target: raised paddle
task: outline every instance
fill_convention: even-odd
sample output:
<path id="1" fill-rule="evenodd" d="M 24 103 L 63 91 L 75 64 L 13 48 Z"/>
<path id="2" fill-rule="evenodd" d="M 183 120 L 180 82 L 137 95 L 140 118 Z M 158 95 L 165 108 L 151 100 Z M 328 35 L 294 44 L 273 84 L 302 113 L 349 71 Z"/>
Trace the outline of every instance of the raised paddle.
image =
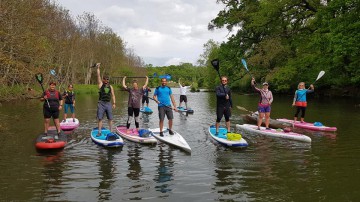
<path id="1" fill-rule="evenodd" d="M 320 78 L 324 76 L 325 72 L 326 71 L 320 71 L 317 77 L 317 79 L 310 85 L 316 84 L 314 83 L 320 79 Z M 309 86 L 309 88 L 310 88 L 310 87 Z"/>
<path id="2" fill-rule="evenodd" d="M 220 63 L 219 59 L 215 59 L 211 61 L 211 63 L 214 68 L 217 72 L 220 80 L 220 83 L 221 81 L 222 83 L 221 78 L 219 71 L 219 63 Z M 224 85 L 221 83 L 222 86 L 224 91 L 225 95 L 227 95 L 225 89 Z"/>

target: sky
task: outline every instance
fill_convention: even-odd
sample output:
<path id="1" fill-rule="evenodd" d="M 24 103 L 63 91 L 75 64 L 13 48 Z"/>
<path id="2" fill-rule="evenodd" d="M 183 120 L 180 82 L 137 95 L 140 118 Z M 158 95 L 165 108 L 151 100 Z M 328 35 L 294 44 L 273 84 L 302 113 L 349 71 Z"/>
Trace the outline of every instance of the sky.
<path id="1" fill-rule="evenodd" d="M 218 42 L 226 41 L 230 33 L 225 29 L 218 29 L 211 31 L 207 30 L 208 23 L 217 16 L 218 12 L 223 9 L 224 5 L 216 3 L 216 0 L 55 0 L 59 5 L 69 10 L 73 17 L 83 14 L 85 12 L 93 13 L 105 26 L 109 27 L 123 39 L 126 43 L 126 47 L 133 50 L 135 54 L 141 57 L 146 64 L 151 64 L 154 66 L 162 66 L 177 65 L 181 63 L 193 63 L 195 66 L 200 54 L 204 53 L 203 46 L 208 40 L 212 39 Z"/>

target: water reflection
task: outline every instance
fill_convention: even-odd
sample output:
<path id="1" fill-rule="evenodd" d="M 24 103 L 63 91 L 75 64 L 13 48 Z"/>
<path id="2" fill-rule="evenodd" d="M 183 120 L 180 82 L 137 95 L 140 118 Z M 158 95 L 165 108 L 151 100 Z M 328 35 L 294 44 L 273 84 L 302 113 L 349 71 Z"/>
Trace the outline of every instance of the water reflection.
<path id="1" fill-rule="evenodd" d="M 160 192 L 165 193 L 172 191 L 172 189 L 170 186 L 169 182 L 173 180 L 172 178 L 173 176 L 173 169 L 174 163 L 173 158 L 172 151 L 169 147 L 166 151 L 161 145 L 159 149 L 158 161 L 159 165 L 157 167 L 157 172 L 158 172 L 155 179 L 154 179 L 157 184 L 155 187 L 155 190 Z"/>
<path id="2" fill-rule="evenodd" d="M 103 148 L 99 149 L 99 153 L 98 154 L 99 158 L 98 161 L 100 180 L 98 188 L 98 200 L 101 201 L 107 201 L 111 199 L 111 196 L 112 186 L 116 180 L 115 174 L 116 172 L 116 163 L 114 160 L 114 156 L 118 155 L 121 153 L 122 147 L 120 148 L 111 148 L 105 149 Z"/>
<path id="3" fill-rule="evenodd" d="M 129 172 L 127 175 L 128 178 L 132 180 L 139 180 L 143 173 L 142 174 L 142 169 L 140 164 L 140 160 L 142 160 L 142 158 L 140 156 L 142 152 L 141 149 L 140 145 L 136 144 L 136 145 L 128 150 L 128 160 L 129 166 L 128 170 Z"/>

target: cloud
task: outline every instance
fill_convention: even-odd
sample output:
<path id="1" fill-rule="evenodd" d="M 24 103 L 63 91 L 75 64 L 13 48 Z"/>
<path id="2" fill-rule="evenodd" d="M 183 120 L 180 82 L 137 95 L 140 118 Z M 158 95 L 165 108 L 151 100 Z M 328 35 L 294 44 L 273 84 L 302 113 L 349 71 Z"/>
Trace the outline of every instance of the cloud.
<path id="1" fill-rule="evenodd" d="M 58 0 L 59 3 L 76 15 L 80 15 L 84 12 L 91 12 L 95 14 L 104 25 L 110 27 L 126 42 L 129 48 L 133 49 L 135 53 L 144 59 L 145 63 L 162 66 L 166 65 L 177 64 L 180 62 L 188 62 L 195 63 L 199 56 L 203 51 L 203 46 L 208 40 L 212 39 L 219 42 L 225 41 L 228 33 L 226 30 L 207 31 L 207 24 L 212 20 L 223 7 L 212 0 L 113 0 L 100 1 L 96 0 Z"/>

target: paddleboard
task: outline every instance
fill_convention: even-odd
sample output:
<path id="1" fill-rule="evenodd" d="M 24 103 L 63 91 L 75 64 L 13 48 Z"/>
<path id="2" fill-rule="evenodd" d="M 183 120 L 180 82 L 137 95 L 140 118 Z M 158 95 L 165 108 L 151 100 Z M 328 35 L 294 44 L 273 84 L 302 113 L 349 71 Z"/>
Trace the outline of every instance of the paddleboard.
<path id="1" fill-rule="evenodd" d="M 62 130 L 58 136 L 57 131 L 55 126 L 52 126 L 48 128 L 48 130 L 47 134 L 45 137 L 43 133 L 38 136 L 35 141 L 35 148 L 39 150 L 51 150 L 60 149 L 64 148 L 67 143 L 67 138 L 66 134 L 64 134 Z"/>
<path id="2" fill-rule="evenodd" d="M 240 130 L 245 132 L 249 132 L 249 134 L 259 134 L 277 138 L 282 138 L 287 139 L 300 141 L 307 142 L 311 142 L 311 138 L 302 134 L 291 132 L 285 132 L 281 129 L 269 129 L 269 130 L 264 127 L 260 127 L 260 130 L 257 130 L 258 127 L 255 125 L 245 124 L 239 125 L 241 124 L 236 124 L 236 128 Z"/>
<path id="3" fill-rule="evenodd" d="M 145 106 L 145 107 L 140 108 L 140 112 L 147 114 L 149 114 L 153 113 L 152 109 L 148 107 Z"/>
<path id="4" fill-rule="evenodd" d="M 101 146 L 108 147 L 120 147 L 124 145 L 123 139 L 117 134 L 115 133 L 113 133 L 109 130 L 105 128 L 102 128 L 100 136 L 97 136 L 98 132 L 99 132 L 97 127 L 91 131 L 91 138 L 93 142 Z"/>
<path id="5" fill-rule="evenodd" d="M 285 122 L 289 123 L 294 124 L 294 125 L 295 127 L 307 129 L 317 131 L 337 131 L 337 128 L 335 127 L 330 127 L 322 125 L 320 125 L 320 126 L 313 123 L 303 122 L 297 121 L 294 123 L 294 120 L 284 119 L 276 119 L 279 121 Z"/>
<path id="6" fill-rule="evenodd" d="M 172 135 L 169 134 L 169 130 L 166 128 L 163 129 L 163 136 L 164 137 L 160 136 L 160 130 L 159 128 L 155 128 L 153 129 L 148 129 L 153 132 L 153 136 L 160 141 L 161 141 L 179 148 L 187 152 L 191 153 L 191 149 L 187 142 L 186 141 L 180 134 L 173 130 L 171 130 L 175 133 Z"/>
<path id="7" fill-rule="evenodd" d="M 71 118 L 67 118 L 65 121 L 61 121 L 60 124 L 60 126 L 61 130 L 66 131 L 71 131 L 79 127 L 80 123 L 79 125 L 79 121 L 76 117 L 75 119 Z"/>
<path id="8" fill-rule="evenodd" d="M 220 126 L 218 130 L 218 134 L 216 136 L 216 129 L 214 125 L 213 125 L 209 127 L 209 131 L 210 135 L 214 140 L 222 145 L 232 147 L 247 147 L 248 145 L 247 141 L 243 138 L 242 139 L 242 136 L 240 140 L 229 140 L 227 135 L 228 133 L 227 129 L 224 127 Z M 241 134 L 236 134 L 239 135 Z"/>
<path id="9" fill-rule="evenodd" d="M 138 130 L 134 128 L 128 129 L 124 126 L 119 125 L 116 128 L 117 133 L 123 138 L 133 142 L 145 144 L 155 144 L 157 143 L 157 139 L 153 137 L 153 133 L 149 130 L 145 129 L 139 129 L 139 132 Z"/>
<path id="10" fill-rule="evenodd" d="M 194 113 L 194 110 L 190 108 L 187 108 L 187 109 L 183 107 L 177 107 L 178 111 L 183 112 L 190 113 Z"/>

